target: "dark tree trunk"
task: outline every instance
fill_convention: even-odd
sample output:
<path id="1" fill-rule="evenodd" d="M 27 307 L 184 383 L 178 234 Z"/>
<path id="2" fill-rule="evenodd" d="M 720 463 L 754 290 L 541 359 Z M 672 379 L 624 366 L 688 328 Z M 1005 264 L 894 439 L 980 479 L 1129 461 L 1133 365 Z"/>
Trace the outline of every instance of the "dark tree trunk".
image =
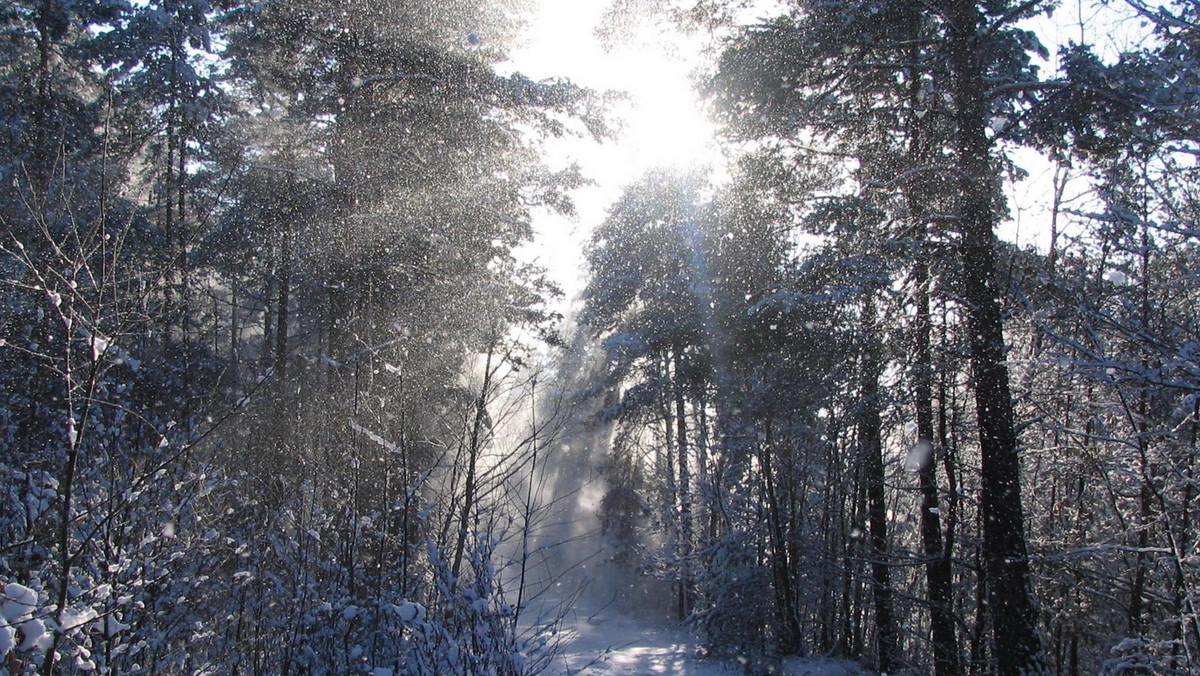
<path id="1" fill-rule="evenodd" d="M 958 647 L 952 608 L 952 576 L 950 550 L 944 546 L 941 529 L 934 445 L 935 434 L 932 404 L 932 354 L 930 344 L 931 326 L 929 300 L 929 273 L 927 264 L 921 260 L 916 269 L 917 297 L 916 301 L 915 372 L 915 391 L 918 443 L 922 445 L 919 472 L 919 482 L 922 498 L 920 522 L 933 641 L 935 676 L 956 676 L 960 673 Z"/>
<path id="2" fill-rule="evenodd" d="M 678 479 L 680 532 L 679 553 L 680 576 L 678 602 L 678 615 L 680 619 L 686 618 L 691 612 L 691 577 L 689 568 L 692 542 L 692 509 L 690 491 L 691 479 L 687 443 L 686 405 L 682 369 L 682 360 L 681 347 L 677 345 L 674 351 L 674 395 L 676 430 L 676 443 L 679 473 Z"/>
<path id="3" fill-rule="evenodd" d="M 773 447 L 773 431 L 770 419 L 765 422 L 765 439 L 760 445 L 760 462 L 763 478 L 763 486 L 767 504 L 768 529 L 771 546 L 771 564 L 782 627 L 779 637 L 779 649 L 782 654 L 796 653 L 800 645 L 801 630 L 796 612 L 796 595 L 793 583 L 792 567 L 788 559 L 788 550 L 779 503 L 772 461 Z"/>
<path id="4" fill-rule="evenodd" d="M 471 526 L 471 519 L 475 506 L 477 487 L 477 465 L 484 441 L 484 426 L 487 415 L 487 403 L 491 393 L 493 370 L 492 364 L 496 347 L 494 343 L 487 350 L 483 374 L 483 381 L 476 404 L 467 448 L 468 454 L 463 499 L 459 517 L 459 526 L 452 563 L 452 571 L 453 584 L 457 585 L 460 577 L 461 565 L 465 552 L 467 536 Z"/>
<path id="5" fill-rule="evenodd" d="M 882 453 L 881 423 L 879 384 L 879 361 L 877 352 L 875 303 L 868 293 L 863 300 L 862 326 L 864 339 L 861 367 L 861 384 L 862 408 L 859 429 L 859 439 L 863 456 L 865 480 L 867 488 L 870 536 L 870 562 L 874 604 L 879 671 L 886 673 L 894 671 L 899 663 L 898 635 L 893 610 L 893 597 L 890 578 L 884 472 Z"/>
<path id="6" fill-rule="evenodd" d="M 53 95 L 54 61 L 55 43 L 60 40 L 67 21 L 60 3 L 53 0 L 41 0 L 34 16 L 38 57 L 38 66 L 33 76 L 35 89 L 33 105 L 30 114 L 30 145 L 23 149 L 27 153 L 26 170 L 35 196 L 42 200 L 48 196 L 55 158 L 58 153 L 52 147 L 53 132 L 50 127 L 55 116 Z M 46 661 L 53 664 L 53 656 Z"/>
<path id="7" fill-rule="evenodd" d="M 920 465 L 918 479 L 922 498 L 920 521 L 933 646 L 935 676 L 959 676 L 960 660 L 953 614 L 951 547 L 943 544 L 936 472 L 937 452 L 945 453 L 944 443 L 935 443 L 935 439 L 944 440 L 944 434 L 935 438 L 932 385 L 934 372 L 931 345 L 932 327 L 930 301 L 931 273 L 927 248 L 929 219 L 925 195 L 936 186 L 923 182 L 909 185 L 905 191 L 911 219 L 921 247 L 914 269 L 915 307 L 913 378 Z M 908 155 L 910 167 L 926 166 L 932 160 L 932 144 L 924 116 L 914 115 L 910 119 Z M 913 111 L 920 110 L 922 85 L 918 78 L 913 78 L 909 86 L 909 104 Z M 919 33 L 918 14 L 914 12 L 909 59 L 915 63 L 920 57 L 917 37 Z"/>
<path id="8" fill-rule="evenodd" d="M 962 297 L 966 305 L 980 443 L 984 556 L 988 583 L 987 593 L 998 676 L 1027 676 L 1046 673 L 1037 631 L 1037 612 L 1032 595 L 1024 530 L 1019 461 L 995 267 L 995 243 L 989 143 L 985 131 L 987 123 L 981 60 L 983 52 L 977 40 L 981 23 L 980 11 L 973 0 L 946 0 L 950 32 L 950 48 L 959 186 L 959 221 L 962 270 Z"/>
<path id="9" fill-rule="evenodd" d="M 1152 506 L 1153 490 L 1149 451 L 1148 418 L 1150 414 L 1150 406 L 1148 386 L 1144 384 L 1139 388 L 1136 415 L 1131 422 L 1137 433 L 1138 466 L 1141 482 L 1139 494 L 1139 511 L 1137 519 L 1137 530 L 1135 563 L 1130 592 L 1129 615 L 1129 636 L 1138 636 L 1144 630 L 1146 606 L 1146 587 L 1149 559 L 1147 551 L 1153 521 Z M 1140 247 L 1141 298 L 1139 323 L 1144 331 L 1149 331 L 1152 318 L 1149 285 L 1151 242 L 1147 220 L 1150 216 L 1143 204 L 1141 216 L 1143 220 Z M 1149 372 L 1152 366 L 1149 353 L 1143 345 L 1140 363 L 1143 372 Z"/>
<path id="10" fill-rule="evenodd" d="M 282 381 L 286 371 L 288 348 L 290 289 L 290 236 L 287 232 L 282 238 L 277 284 L 277 301 L 275 313 L 276 326 L 275 331 L 274 369 L 278 378 Z"/>

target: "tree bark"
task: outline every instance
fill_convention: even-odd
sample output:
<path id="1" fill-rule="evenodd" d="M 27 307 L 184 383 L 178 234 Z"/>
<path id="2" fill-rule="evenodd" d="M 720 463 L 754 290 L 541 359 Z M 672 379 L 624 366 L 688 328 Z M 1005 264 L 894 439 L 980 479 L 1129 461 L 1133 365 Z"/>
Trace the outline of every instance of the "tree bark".
<path id="1" fill-rule="evenodd" d="M 998 676 L 1024 676 L 1047 673 L 1037 632 L 1037 611 L 1032 597 L 1020 486 L 1020 469 L 999 298 L 996 284 L 994 218 L 990 169 L 990 145 L 985 130 L 988 121 L 979 41 L 982 17 L 974 0 L 946 0 L 956 133 L 962 296 L 966 305 L 980 443 L 984 557 L 988 580 L 987 596 Z"/>
<path id="2" fill-rule="evenodd" d="M 916 300 L 915 353 L 915 396 L 918 443 L 924 446 L 919 452 L 928 454 L 921 461 L 918 479 L 922 498 L 920 521 L 934 653 L 934 676 L 957 676 L 960 672 L 958 646 L 952 610 L 952 576 L 950 550 L 943 545 L 936 474 L 935 435 L 932 405 L 932 354 L 930 344 L 931 325 L 929 301 L 929 273 L 927 263 L 923 260 L 918 263 L 916 271 L 917 296 Z"/>
<path id="3" fill-rule="evenodd" d="M 862 328 L 864 339 L 861 367 L 861 416 L 859 426 L 859 439 L 865 465 L 865 480 L 867 488 L 870 536 L 870 563 L 873 591 L 879 671 L 885 673 L 894 671 L 899 664 L 898 632 L 895 622 L 889 564 L 884 467 L 882 457 L 881 416 L 880 409 L 878 344 L 876 338 L 876 310 L 874 300 L 867 291 L 862 304 Z"/>
<path id="4" fill-rule="evenodd" d="M 759 445 L 759 458 L 763 479 L 763 487 L 767 504 L 768 527 L 771 546 L 771 564 L 776 590 L 776 601 L 782 626 L 779 638 L 779 649 L 782 654 L 794 653 L 800 646 L 801 629 L 796 614 L 796 594 L 793 585 L 793 577 L 785 539 L 771 458 L 773 451 L 773 432 L 771 419 L 764 421 L 765 437 Z"/>
<path id="5" fill-rule="evenodd" d="M 682 363 L 681 346 L 677 345 L 674 351 L 674 394 L 676 429 L 676 440 L 679 474 L 679 511 L 680 529 L 679 556 L 680 578 L 678 605 L 678 614 L 680 619 L 684 619 L 690 614 L 691 604 L 689 559 L 691 554 L 692 536 L 692 509 L 690 491 L 691 476 L 688 456 L 684 385 L 681 370 Z"/>

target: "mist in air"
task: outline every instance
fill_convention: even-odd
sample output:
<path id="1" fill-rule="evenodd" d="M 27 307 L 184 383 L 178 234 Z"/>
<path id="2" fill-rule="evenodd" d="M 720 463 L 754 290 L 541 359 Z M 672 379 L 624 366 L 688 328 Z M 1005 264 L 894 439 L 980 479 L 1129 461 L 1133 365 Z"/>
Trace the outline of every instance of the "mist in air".
<path id="1" fill-rule="evenodd" d="M 1196 40 L 1195 2 L 806 0 L 608 0 L 585 3 L 459 0 L 152 0 L 133 3 L 11 0 L 0 13 L 0 598 L 0 674 L 681 674 L 1184 675 L 1200 671 L 1198 460 L 1200 435 Z"/>

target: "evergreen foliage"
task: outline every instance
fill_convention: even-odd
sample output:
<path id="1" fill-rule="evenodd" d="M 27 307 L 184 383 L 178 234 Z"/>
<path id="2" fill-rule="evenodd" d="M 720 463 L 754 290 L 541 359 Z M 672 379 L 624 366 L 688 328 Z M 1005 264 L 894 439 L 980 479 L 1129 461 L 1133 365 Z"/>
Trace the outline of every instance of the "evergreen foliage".
<path id="1" fill-rule="evenodd" d="M 838 655 L 892 674 L 1190 674 L 1200 669 L 1200 483 L 1200 284 L 1196 1 L 1124 2 L 1131 47 L 1119 53 L 1081 37 L 1050 54 L 1037 22 L 1066 8 L 1048 0 L 790 0 L 749 21 L 739 0 L 658 3 L 666 15 L 719 36 L 701 84 L 732 162 L 721 182 L 699 170 L 658 169 L 630 181 L 591 234 L 576 346 L 593 341 L 596 369 L 547 374 L 536 353 L 563 347 L 554 282 L 517 256 L 539 208 L 567 216 L 583 175 L 544 164 L 545 142 L 565 134 L 602 139 L 610 133 L 602 96 L 564 80 L 534 81 L 504 66 L 524 2 L 334 0 L 11 0 L 0 15 L 0 673 L 531 674 L 551 670 L 561 618 L 535 616 L 532 568 L 564 527 L 543 488 L 568 419 L 587 409 L 606 487 L 594 506 L 618 568 L 671 586 L 670 611 L 704 635 L 711 656 L 739 660 L 750 673 L 774 673 L 784 655 Z M 998 239 L 995 231 L 1033 208 L 1010 184 L 1037 161 L 1053 174 L 1043 240 L 1029 247 Z"/>

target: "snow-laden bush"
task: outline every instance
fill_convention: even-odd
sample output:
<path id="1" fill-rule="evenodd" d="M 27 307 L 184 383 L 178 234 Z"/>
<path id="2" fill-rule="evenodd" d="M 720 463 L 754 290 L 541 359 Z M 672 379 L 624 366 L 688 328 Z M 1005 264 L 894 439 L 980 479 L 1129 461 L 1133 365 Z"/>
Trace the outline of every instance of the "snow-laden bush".
<path id="1" fill-rule="evenodd" d="M 717 656 L 739 658 L 756 658 L 777 652 L 770 629 L 776 618 L 770 570 L 757 562 L 751 536 L 743 531 L 735 531 L 726 535 L 702 554 L 706 564 L 698 582 L 701 599 L 692 619 L 704 632 L 710 653 Z"/>
<path id="2" fill-rule="evenodd" d="M 1186 657 L 1181 647 L 1172 641 L 1155 641 L 1140 637 L 1127 637 L 1120 641 L 1110 649 L 1110 657 L 1104 661 L 1100 672 L 1101 676 L 1123 676 L 1171 674 L 1181 674 L 1190 673 L 1185 661 Z"/>
<path id="3" fill-rule="evenodd" d="M 470 572 L 455 580 L 450 565 L 431 542 L 428 548 L 428 556 L 433 568 L 434 580 L 430 610 L 415 604 L 400 605 L 397 613 L 404 626 L 404 640 L 397 655 L 397 664 L 381 667 L 395 674 L 410 674 L 523 676 L 543 672 L 551 655 L 547 636 L 539 631 L 531 635 L 518 633 L 513 617 L 514 609 L 502 599 L 492 558 L 494 543 L 484 540 L 469 552 Z"/>

